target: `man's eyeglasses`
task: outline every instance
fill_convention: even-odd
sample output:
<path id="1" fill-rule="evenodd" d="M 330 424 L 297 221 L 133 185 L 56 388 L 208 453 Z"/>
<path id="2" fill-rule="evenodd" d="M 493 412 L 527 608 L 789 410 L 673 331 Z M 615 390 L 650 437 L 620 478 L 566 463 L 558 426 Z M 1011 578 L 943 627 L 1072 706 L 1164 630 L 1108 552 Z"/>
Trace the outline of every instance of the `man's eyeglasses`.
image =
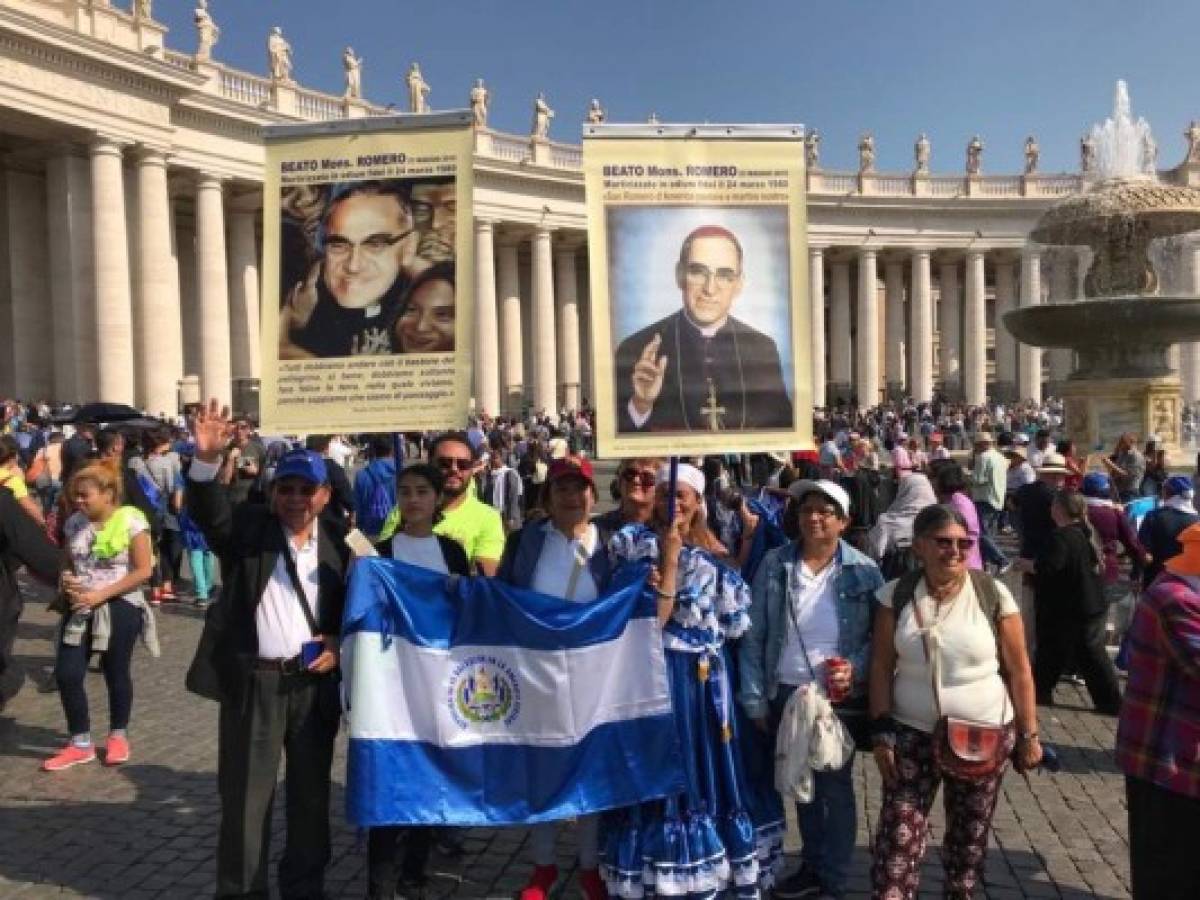
<path id="1" fill-rule="evenodd" d="M 640 472 L 630 469 L 622 472 L 621 475 L 622 480 L 629 484 L 636 484 L 645 489 L 654 487 L 657 479 L 655 474 L 648 472 Z"/>
<path id="2" fill-rule="evenodd" d="M 688 281 L 697 284 L 707 284 L 710 279 L 715 279 L 717 285 L 724 287 L 731 287 L 739 277 L 740 273 L 732 268 L 724 267 L 713 270 L 704 264 L 692 262 L 685 265 L 685 274 Z"/>
<path id="3" fill-rule="evenodd" d="M 439 457 L 436 461 L 437 465 L 442 469 L 447 471 L 456 470 L 462 472 L 470 471 L 474 466 L 473 460 L 458 458 Z"/>
<path id="4" fill-rule="evenodd" d="M 304 483 L 300 484 L 277 484 L 275 487 L 275 493 L 282 497 L 301 496 L 305 498 L 310 498 L 314 496 L 319 489 L 319 485 L 311 483 Z"/>
<path id="5" fill-rule="evenodd" d="M 959 552 L 964 554 L 973 549 L 976 543 L 975 539 L 971 538 L 934 537 L 933 540 L 938 550 L 943 551 L 957 550 Z"/>
<path id="6" fill-rule="evenodd" d="M 804 506 L 799 509 L 799 516 L 802 518 L 808 516 L 814 516 L 824 520 L 838 516 L 838 510 L 832 507 Z"/>
<path id="7" fill-rule="evenodd" d="M 431 203 L 414 200 L 409 204 L 414 221 L 425 225 L 433 220 L 435 211 L 439 210 L 448 216 L 456 216 L 456 201 L 437 203 Z"/>
<path id="8" fill-rule="evenodd" d="M 338 235 L 327 236 L 324 243 L 326 254 L 331 258 L 341 260 L 349 257 L 357 247 L 369 256 L 377 256 L 382 255 L 412 232 L 412 230 L 397 234 L 374 234 L 357 243 Z"/>

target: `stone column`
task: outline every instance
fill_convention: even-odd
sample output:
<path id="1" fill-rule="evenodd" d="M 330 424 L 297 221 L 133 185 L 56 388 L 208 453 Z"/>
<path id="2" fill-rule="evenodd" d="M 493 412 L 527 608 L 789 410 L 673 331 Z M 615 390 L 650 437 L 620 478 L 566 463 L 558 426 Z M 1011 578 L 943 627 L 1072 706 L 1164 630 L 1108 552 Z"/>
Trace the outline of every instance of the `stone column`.
<path id="1" fill-rule="evenodd" d="M 43 175 L 9 168 L 5 173 L 6 184 L 4 218 L 8 233 L 8 263 L 12 318 L 11 331 L 8 336 L 13 369 L 13 389 L 17 397 L 27 401 L 51 399 L 54 395 L 55 382 L 53 317 L 46 308 L 46 299 L 49 294 L 47 242 L 53 238 L 48 232 L 46 209 L 47 188 Z"/>
<path id="2" fill-rule="evenodd" d="M 196 184 L 196 261 L 200 346 L 200 378 L 202 397 L 207 398 L 216 397 L 222 405 L 231 403 L 232 391 L 230 349 L 230 322 L 223 190 L 221 178 L 208 173 L 199 173 Z"/>
<path id="3" fill-rule="evenodd" d="M 1016 295 L 1013 262 L 1007 258 L 1001 258 L 995 262 L 995 319 L 994 328 L 995 360 L 995 383 L 992 394 L 996 397 L 1006 401 L 1015 399 L 1017 370 L 1017 345 L 1015 339 L 1004 323 L 1004 314 L 1016 308 Z"/>
<path id="4" fill-rule="evenodd" d="M 963 345 L 965 362 L 963 383 L 966 402 L 971 405 L 984 405 L 987 398 L 986 371 L 986 298 L 985 253 L 982 249 L 972 249 L 967 252 L 966 272 Z"/>
<path id="5" fill-rule="evenodd" d="M 860 406 L 872 406 L 879 402 L 880 390 L 878 294 L 877 279 L 876 253 L 874 249 L 862 248 L 858 255 L 856 360 L 855 373 L 855 392 Z"/>
<path id="6" fill-rule="evenodd" d="M 851 392 L 851 363 L 852 359 L 850 310 L 851 296 L 849 263 L 845 261 L 834 261 L 831 266 L 830 339 L 830 376 L 828 390 L 830 405 L 836 403 L 838 399 L 848 402 Z"/>
<path id="7" fill-rule="evenodd" d="M 1200 401 L 1200 342 L 1179 344 L 1180 372 L 1183 403 L 1191 405 Z M 1191 296 L 1200 296 L 1200 243 L 1193 243 L 1185 248 L 1184 283 L 1186 292 Z"/>
<path id="8" fill-rule="evenodd" d="M 524 398 L 523 352 L 522 333 L 521 300 L 519 293 L 519 280 L 517 246 L 512 243 L 500 243 L 498 253 L 498 287 L 500 299 L 502 345 L 503 404 L 505 412 L 512 416 L 521 414 Z"/>
<path id="9" fill-rule="evenodd" d="M 1074 275 L 1073 271 L 1074 253 L 1070 248 L 1059 247 L 1054 250 L 1051 265 L 1049 298 L 1051 303 L 1067 303 L 1074 299 Z M 1069 375 L 1073 365 L 1073 351 L 1065 348 L 1055 348 L 1047 350 L 1048 376 L 1052 392 L 1057 393 Z"/>
<path id="10" fill-rule="evenodd" d="M 930 251 L 926 249 L 913 250 L 911 261 L 912 270 L 911 274 L 912 290 L 910 300 L 911 364 L 911 380 L 910 393 L 916 402 L 932 401 L 933 391 L 933 315 L 931 282 Z"/>
<path id="11" fill-rule="evenodd" d="M 137 403 L 152 415 L 176 412 L 178 382 L 183 376 L 182 324 L 179 286 L 172 253 L 172 211 L 168 188 L 166 154 L 160 149 L 141 147 L 136 154 L 138 228 L 134 259 L 137 305 L 135 312 L 135 380 Z"/>
<path id="12" fill-rule="evenodd" d="M 898 398 L 904 396 L 905 386 L 906 355 L 909 349 L 905 339 L 905 289 L 903 260 L 890 258 L 885 265 L 885 329 L 884 342 L 886 391 L 889 398 Z"/>
<path id="13" fill-rule="evenodd" d="M 1031 400 L 1040 404 L 1042 396 L 1042 349 L 1031 345 L 1020 343 L 1018 350 L 1018 393 L 1021 400 Z M 1020 307 L 1032 306 L 1041 304 L 1040 255 L 1027 246 L 1022 250 L 1020 280 Z"/>
<path id="14" fill-rule="evenodd" d="M 824 278 L 824 249 L 820 247 L 809 247 L 810 304 L 810 321 L 811 387 L 812 403 L 814 407 L 824 407 L 826 403 L 826 356 Z"/>
<path id="15" fill-rule="evenodd" d="M 261 357 L 260 322 L 259 258 L 256 234 L 256 209 L 244 206 L 231 209 L 229 219 L 229 288 L 231 372 L 234 378 L 259 378 Z"/>
<path id="16" fill-rule="evenodd" d="M 495 256 L 493 223 L 488 220 L 476 218 L 474 222 L 475 246 L 475 346 L 474 383 L 476 410 L 495 416 L 501 414 L 499 367 L 499 337 L 497 321 Z"/>
<path id="17" fill-rule="evenodd" d="M 555 287 L 555 297 L 557 312 L 558 364 L 559 368 L 558 379 L 561 389 L 562 404 L 566 409 L 579 410 L 581 397 L 580 324 L 575 251 L 573 247 L 559 249 L 555 254 L 554 265 Z"/>
<path id="18" fill-rule="evenodd" d="M 72 220 L 70 161 L 72 157 L 72 146 L 66 145 L 57 148 L 47 160 L 46 193 L 48 269 L 51 308 L 55 334 L 54 375 L 54 398 L 61 400 L 82 398 L 77 383 L 76 347 L 78 342 L 75 324 L 74 291 L 72 283 L 72 255 L 79 250 L 73 242 L 76 236 Z"/>
<path id="19" fill-rule="evenodd" d="M 958 267 L 958 261 L 945 261 L 940 265 L 938 319 L 940 378 L 943 392 L 952 399 L 962 396 L 961 359 L 961 324 Z"/>
<path id="20" fill-rule="evenodd" d="M 533 408 L 548 414 L 556 413 L 558 409 L 556 384 L 557 372 L 556 355 L 554 283 L 551 246 L 551 230 L 544 228 L 537 228 L 532 239 L 532 255 L 533 351 L 534 373 Z"/>
<path id="21" fill-rule="evenodd" d="M 92 218 L 96 329 L 98 372 L 95 395 L 100 401 L 131 404 L 135 401 L 134 356 L 131 287 L 121 144 L 108 136 L 96 135 L 89 145 L 92 181 Z"/>

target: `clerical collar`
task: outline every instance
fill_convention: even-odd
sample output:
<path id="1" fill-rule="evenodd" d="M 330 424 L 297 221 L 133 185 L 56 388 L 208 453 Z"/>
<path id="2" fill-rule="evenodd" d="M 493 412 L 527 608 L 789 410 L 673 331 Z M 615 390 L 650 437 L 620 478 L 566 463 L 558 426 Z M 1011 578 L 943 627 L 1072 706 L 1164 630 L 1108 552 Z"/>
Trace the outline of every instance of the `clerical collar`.
<path id="1" fill-rule="evenodd" d="M 720 329 L 724 327 L 728 320 L 728 315 L 724 316 L 717 323 L 706 326 L 701 326 L 693 320 L 685 307 L 683 311 L 683 316 L 690 326 L 698 331 L 706 338 L 712 339 Z"/>

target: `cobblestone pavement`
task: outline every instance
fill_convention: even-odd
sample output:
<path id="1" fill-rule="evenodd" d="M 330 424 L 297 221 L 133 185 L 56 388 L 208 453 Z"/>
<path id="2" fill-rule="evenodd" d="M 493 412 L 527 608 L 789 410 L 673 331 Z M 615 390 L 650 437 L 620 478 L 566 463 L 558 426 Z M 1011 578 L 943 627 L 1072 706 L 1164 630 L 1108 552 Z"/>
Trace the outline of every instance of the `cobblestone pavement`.
<path id="1" fill-rule="evenodd" d="M 54 619 L 38 602 L 29 602 L 20 630 L 18 652 L 32 678 L 0 717 L 0 897 L 190 898 L 212 896 L 217 805 L 215 780 L 216 706 L 183 691 L 183 676 L 201 628 L 201 615 L 189 607 L 171 604 L 159 613 L 163 656 L 155 661 L 140 647 L 134 659 L 135 707 L 131 730 L 132 762 L 114 770 L 94 764 L 51 775 L 40 773 L 39 762 L 64 741 L 64 721 L 57 695 L 37 691 L 52 661 L 50 644 Z M 1075 687 L 1060 686 L 1057 708 L 1042 711 L 1042 736 L 1060 750 L 1061 773 L 1006 777 L 986 866 L 987 898 L 1043 897 L 1127 898 L 1129 882 L 1123 784 L 1111 756 L 1115 720 L 1092 714 L 1085 694 Z M 471 830 L 464 859 L 453 862 L 434 857 L 431 898 L 500 898 L 514 896 L 527 873 L 525 829 Z M 365 845 L 343 820 L 344 736 L 335 765 L 335 849 L 327 883 L 330 897 L 364 897 Z M 860 811 L 858 840 L 850 897 L 867 897 L 868 838 L 877 817 L 881 789 L 872 761 L 860 757 L 855 764 Z M 104 739 L 106 701 L 102 677 L 93 671 L 86 681 L 97 738 Z M 940 896 L 939 818 L 923 876 L 923 895 Z M 571 870 L 571 828 L 562 830 L 560 868 Z M 274 847 L 281 848 L 282 816 L 276 814 Z M 795 856 L 797 841 L 794 825 L 789 829 L 788 851 Z M 573 880 L 560 888 L 559 897 L 576 896 Z"/>

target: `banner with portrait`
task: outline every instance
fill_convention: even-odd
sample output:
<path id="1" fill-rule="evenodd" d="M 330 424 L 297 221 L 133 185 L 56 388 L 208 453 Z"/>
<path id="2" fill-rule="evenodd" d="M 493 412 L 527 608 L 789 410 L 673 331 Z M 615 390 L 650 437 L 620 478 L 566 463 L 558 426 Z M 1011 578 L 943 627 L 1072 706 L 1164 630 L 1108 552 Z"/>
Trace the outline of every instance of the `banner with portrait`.
<path id="1" fill-rule="evenodd" d="M 598 452 L 601 456 L 670 455 L 794 449 L 811 444 L 811 385 L 804 165 L 801 128 L 654 126 L 652 138 L 623 125 L 586 128 L 583 153 L 588 211 L 593 353 Z"/>
<path id="2" fill-rule="evenodd" d="M 472 369 L 472 138 L 463 116 L 451 114 L 355 121 L 322 126 L 284 126 L 267 129 L 264 195 L 264 265 L 261 415 L 263 427 L 277 432 L 405 431 L 464 427 L 468 410 Z"/>

